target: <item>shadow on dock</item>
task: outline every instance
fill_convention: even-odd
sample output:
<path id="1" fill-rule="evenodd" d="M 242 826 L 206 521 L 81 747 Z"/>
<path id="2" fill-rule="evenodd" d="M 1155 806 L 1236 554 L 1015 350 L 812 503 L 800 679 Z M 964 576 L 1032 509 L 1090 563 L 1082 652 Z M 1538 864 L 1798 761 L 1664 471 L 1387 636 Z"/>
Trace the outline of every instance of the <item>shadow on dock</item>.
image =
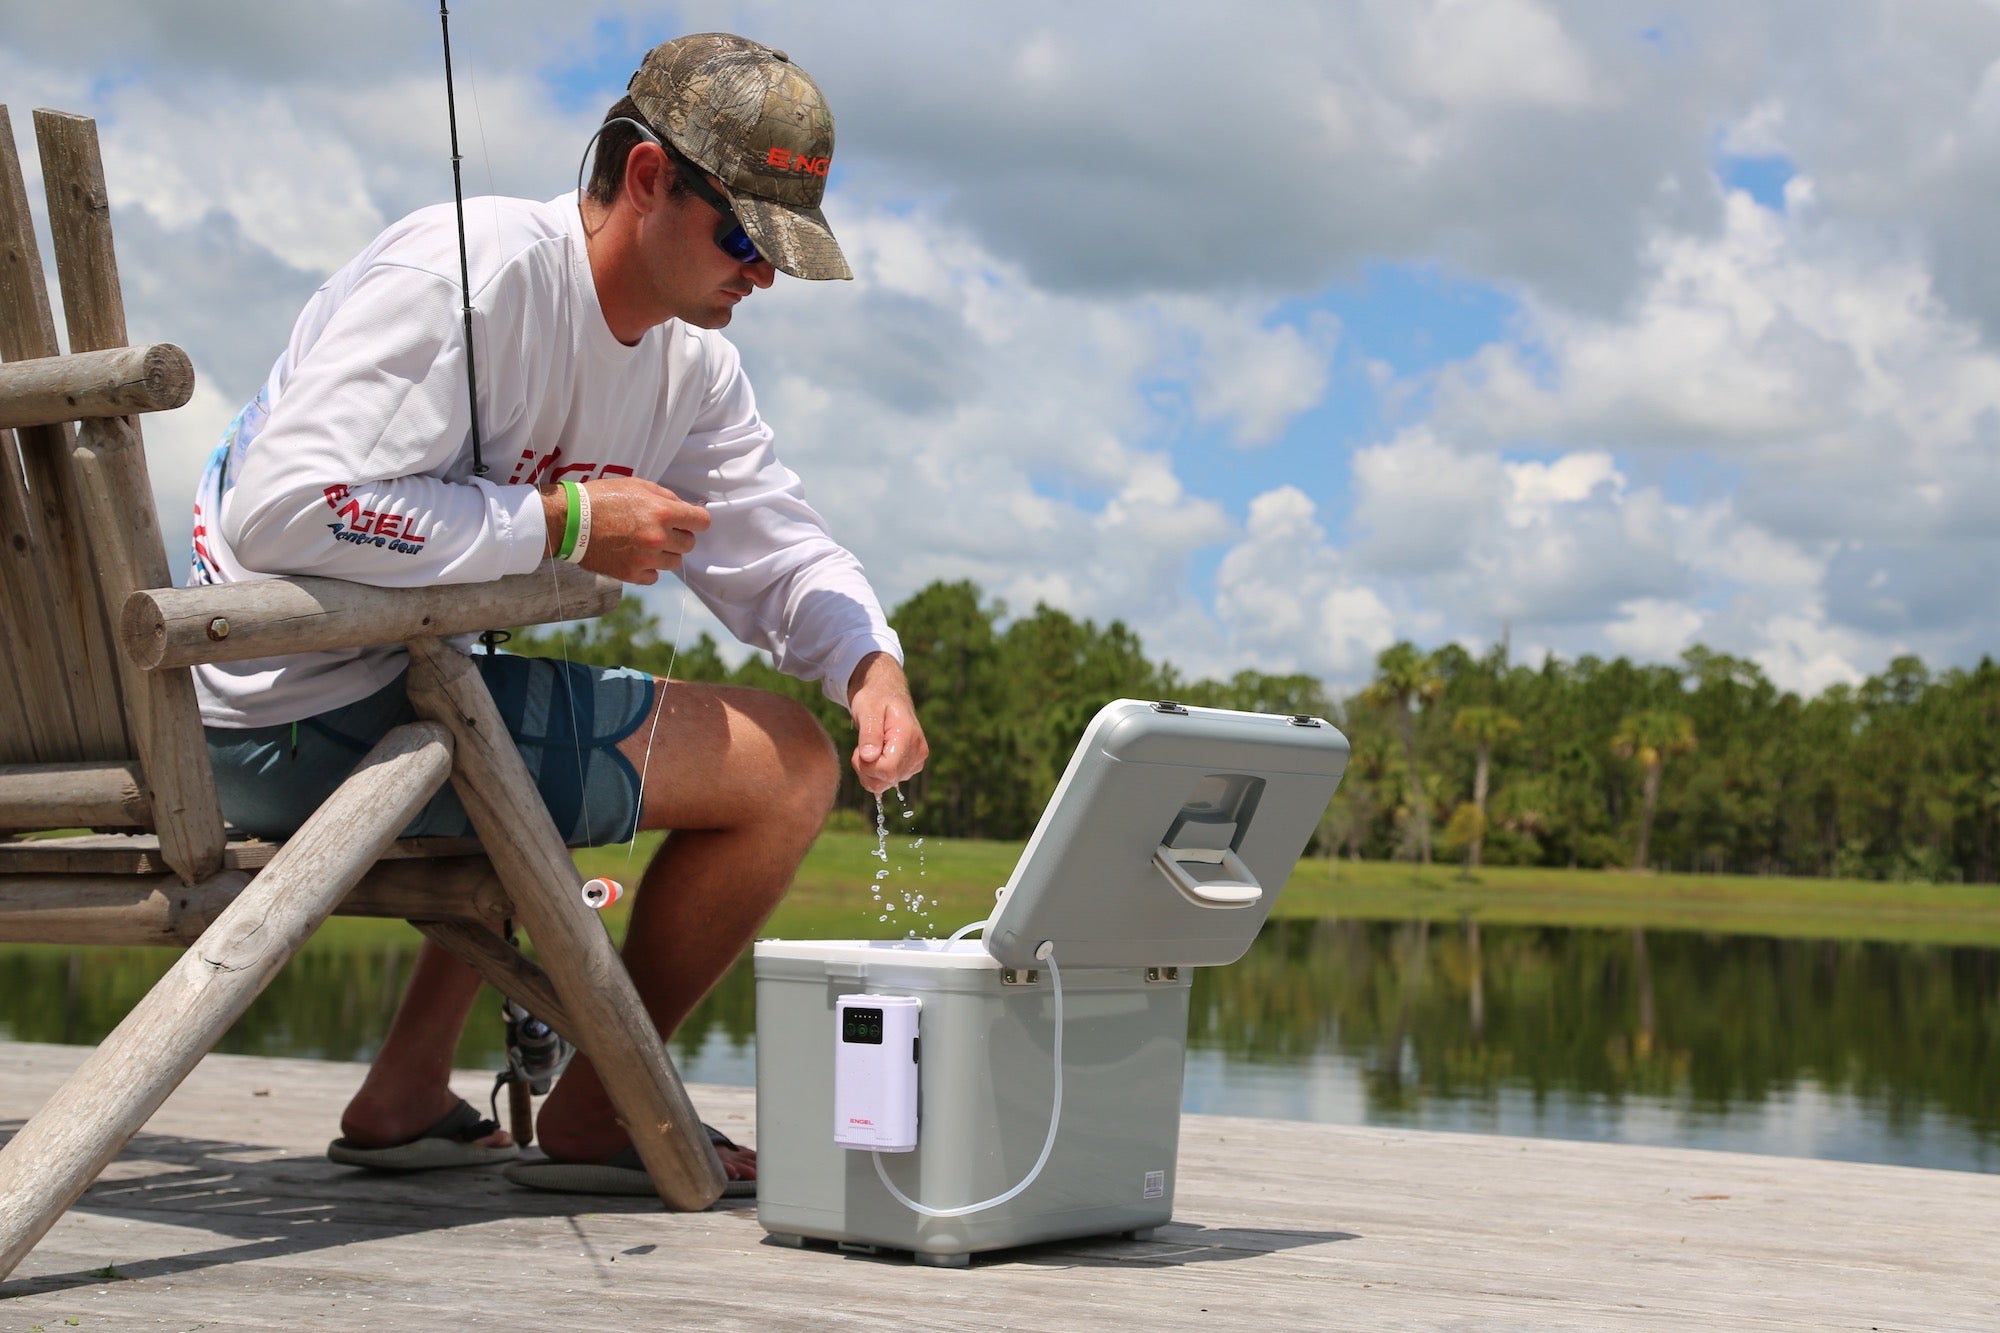
<path id="1" fill-rule="evenodd" d="M 132 1238 L 133 1249 L 156 1257 L 119 1258 L 104 1266 L 14 1279 L 0 1286 L 0 1301 L 138 1279 L 167 1277 L 254 1260 L 282 1258 L 359 1243 L 446 1231 L 511 1218 L 567 1217 L 580 1213 L 662 1214 L 658 1200 L 535 1193 L 512 1185 L 494 1168 L 389 1174 L 341 1167 L 316 1154 L 290 1153 L 261 1144 L 141 1132 L 72 1209 L 185 1231 L 192 1238 L 231 1241 L 166 1256 L 172 1238 L 157 1232 Z M 1256 1259 L 1273 1253 L 1360 1238 L 1355 1232 L 1167 1224 L 1143 1241 L 1107 1235 L 1034 1245 L 974 1255 L 976 1267 L 1014 1265 L 1034 1269 L 1178 1267 Z M 841 1257 L 909 1264 L 906 1252 L 841 1249 Z M 754 1200 L 722 1200 L 711 1211 L 754 1211 Z M 12 1137 L 22 1121 L 0 1121 L 0 1145 Z"/>
<path id="2" fill-rule="evenodd" d="M 0 1300 L 103 1284 L 107 1281 L 168 1276 L 245 1261 L 295 1255 L 362 1242 L 445 1231 L 511 1217 L 561 1216 L 579 1211 L 578 1197 L 533 1193 L 510 1184 L 493 1168 L 393 1174 L 342 1167 L 316 1154 L 290 1153 L 266 1145 L 141 1132 L 73 1206 L 72 1213 L 98 1213 L 161 1228 L 186 1228 L 189 1236 L 235 1242 L 164 1256 L 161 1233 L 133 1240 L 133 1250 L 161 1257 L 135 1257 L 87 1270 L 19 1278 L 0 1284 Z M 661 1213 L 658 1200 L 590 1197 L 591 1213 Z M 22 1120 L 0 1121 L 0 1146 L 22 1127 Z M 747 1200 L 727 1200 L 728 1205 L 749 1207 Z"/>

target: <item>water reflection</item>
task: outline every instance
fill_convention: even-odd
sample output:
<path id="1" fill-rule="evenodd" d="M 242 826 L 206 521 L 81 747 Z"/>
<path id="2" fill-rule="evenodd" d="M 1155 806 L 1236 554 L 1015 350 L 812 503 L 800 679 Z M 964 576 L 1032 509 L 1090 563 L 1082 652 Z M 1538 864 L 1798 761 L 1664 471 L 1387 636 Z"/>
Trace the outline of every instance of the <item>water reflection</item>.
<path id="1" fill-rule="evenodd" d="M 1341 921 L 1273 922 L 1241 963 L 1196 974 L 1186 1106 L 1198 1110 L 1343 1122 L 1668 1144 L 2000 1171 L 2000 951 L 1611 930 L 1427 926 Z"/>
<path id="2" fill-rule="evenodd" d="M 1194 1111 L 1554 1137 L 1615 1140 L 2000 1171 L 2000 951 L 1609 930 L 1459 926 L 1323 920 L 1272 922 L 1240 963 L 1196 973 L 1185 1106 Z M 282 972 L 219 1046 L 228 1052 L 365 1061 L 373 1055 L 416 954 L 415 934 L 403 943 L 344 946 L 321 937 Z M 174 960 L 162 950 L 66 950 L 17 946 L 0 950 L 0 1038 L 94 1043 Z M 684 1075 L 694 1081 L 747 1084 L 754 1078 L 754 983 L 747 961 L 732 971 L 672 1042 Z M 488 995 L 457 1053 L 462 1067 L 499 1066 L 498 996 Z"/>

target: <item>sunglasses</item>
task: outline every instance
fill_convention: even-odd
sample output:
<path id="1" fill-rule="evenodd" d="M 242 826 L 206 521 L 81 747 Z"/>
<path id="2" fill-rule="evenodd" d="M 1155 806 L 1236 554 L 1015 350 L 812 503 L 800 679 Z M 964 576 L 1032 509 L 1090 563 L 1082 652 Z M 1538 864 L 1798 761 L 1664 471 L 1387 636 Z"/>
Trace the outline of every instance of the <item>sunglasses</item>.
<path id="1" fill-rule="evenodd" d="M 600 126 L 585 146 L 583 159 L 579 162 L 578 193 L 583 193 L 583 180 L 591 148 L 608 124 L 621 122 L 631 126 L 646 140 L 661 148 L 675 164 L 681 177 L 695 194 L 719 214 L 721 219 L 713 238 L 718 248 L 737 263 L 753 263 L 762 261 L 763 257 L 737 217 L 728 201 L 708 183 L 706 173 L 677 149 L 667 143 L 648 126 L 631 117 L 621 117 Z"/>
<path id="2" fill-rule="evenodd" d="M 676 149 L 662 143 L 663 148 L 675 163 L 682 178 L 694 193 L 719 214 L 721 219 L 713 237 L 715 245 L 737 263 L 753 263 L 761 261 L 763 257 L 743 227 L 728 201 L 708 183 L 705 172 Z"/>

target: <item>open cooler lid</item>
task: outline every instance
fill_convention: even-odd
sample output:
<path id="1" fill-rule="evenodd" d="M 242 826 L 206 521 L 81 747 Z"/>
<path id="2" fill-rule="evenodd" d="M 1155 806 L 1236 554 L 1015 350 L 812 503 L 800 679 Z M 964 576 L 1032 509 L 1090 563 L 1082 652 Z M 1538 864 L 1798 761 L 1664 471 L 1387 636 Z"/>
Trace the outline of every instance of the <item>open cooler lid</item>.
<path id="1" fill-rule="evenodd" d="M 1118 699 L 1099 711 L 1085 732 L 983 932 L 987 950 L 1006 967 L 1031 967 L 1042 942 L 1052 942 L 1059 966 L 1219 965 L 1233 962 L 1247 950 L 1305 848 L 1345 769 L 1349 743 L 1326 721 Z"/>

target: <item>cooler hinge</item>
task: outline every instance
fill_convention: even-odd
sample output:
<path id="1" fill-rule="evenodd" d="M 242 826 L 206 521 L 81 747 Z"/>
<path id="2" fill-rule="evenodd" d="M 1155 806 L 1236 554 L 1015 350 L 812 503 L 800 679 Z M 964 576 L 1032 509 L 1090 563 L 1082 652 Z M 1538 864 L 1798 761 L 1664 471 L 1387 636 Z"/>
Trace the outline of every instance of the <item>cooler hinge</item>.
<path id="1" fill-rule="evenodd" d="M 1145 971 L 1145 978 L 1148 983 L 1165 983 L 1178 982 L 1180 975 L 1180 968 L 1176 966 L 1148 966 Z"/>
<path id="2" fill-rule="evenodd" d="M 1004 986 L 1026 985 L 1031 986 L 1039 983 L 1039 969 L 1025 969 L 1003 968 L 1001 972 L 1001 981 Z"/>

